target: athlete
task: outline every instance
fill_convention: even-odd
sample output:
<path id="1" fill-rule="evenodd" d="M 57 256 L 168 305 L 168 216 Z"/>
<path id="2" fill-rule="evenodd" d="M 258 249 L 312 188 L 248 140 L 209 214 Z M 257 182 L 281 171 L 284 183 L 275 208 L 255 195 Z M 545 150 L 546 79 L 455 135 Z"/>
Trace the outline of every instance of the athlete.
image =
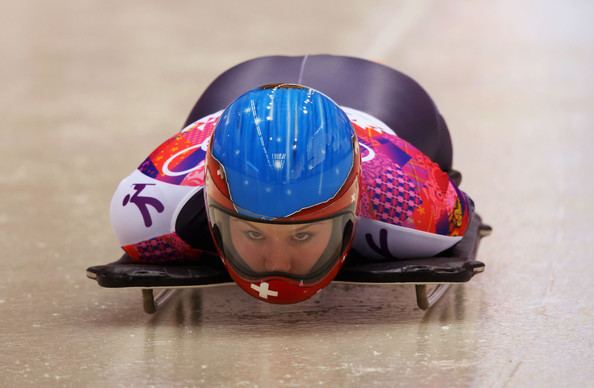
<path id="1" fill-rule="evenodd" d="M 396 135 L 386 124 L 366 113 L 337 104 L 319 91 L 299 84 L 273 84 L 253 89 L 242 95 L 226 108 L 195 121 L 161 145 L 131 174 L 120 183 L 111 203 L 111 221 L 122 247 L 134 263 L 172 263 L 200 259 L 202 255 L 216 252 L 237 284 L 252 296 L 271 303 L 293 303 L 307 299 L 322 289 L 336 276 L 350 249 L 371 260 L 433 256 L 457 243 L 465 232 L 472 210 L 472 202 L 437 165 L 416 148 Z"/>

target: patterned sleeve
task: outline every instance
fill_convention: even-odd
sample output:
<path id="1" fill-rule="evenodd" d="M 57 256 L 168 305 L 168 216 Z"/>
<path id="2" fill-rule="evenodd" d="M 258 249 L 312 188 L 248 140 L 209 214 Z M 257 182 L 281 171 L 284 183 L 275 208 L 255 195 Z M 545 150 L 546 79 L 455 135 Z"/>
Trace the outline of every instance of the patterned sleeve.
<path id="1" fill-rule="evenodd" d="M 459 190 L 446 173 L 435 163 L 415 147 L 392 133 L 376 131 L 354 124 L 362 150 L 362 172 L 360 205 L 358 211 L 359 215 L 366 218 L 421 231 L 448 236 L 462 236 L 467 228 L 471 211 L 471 202 L 464 192 Z"/>
<path id="2" fill-rule="evenodd" d="M 112 226 L 123 250 L 129 255 L 132 261 L 142 263 L 157 263 L 189 260 L 199 258 L 202 252 L 183 239 L 176 229 L 179 225 L 178 218 L 186 204 L 199 197 L 204 185 L 204 162 L 209 140 L 221 112 L 218 112 L 199 120 L 173 136 L 158 147 L 145 159 L 135 171 L 121 181 L 112 199 L 110 213 Z"/>

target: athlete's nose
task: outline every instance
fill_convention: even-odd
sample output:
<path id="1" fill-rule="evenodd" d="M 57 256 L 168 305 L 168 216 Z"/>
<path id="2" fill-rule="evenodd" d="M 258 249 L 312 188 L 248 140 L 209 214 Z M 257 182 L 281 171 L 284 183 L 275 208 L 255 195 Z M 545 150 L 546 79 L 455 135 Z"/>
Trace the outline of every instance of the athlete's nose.
<path id="1" fill-rule="evenodd" d="M 291 261 L 287 247 L 279 240 L 274 240 L 269 246 L 267 252 L 265 252 L 265 259 L 264 266 L 266 271 L 271 272 L 289 272 L 291 268 Z"/>

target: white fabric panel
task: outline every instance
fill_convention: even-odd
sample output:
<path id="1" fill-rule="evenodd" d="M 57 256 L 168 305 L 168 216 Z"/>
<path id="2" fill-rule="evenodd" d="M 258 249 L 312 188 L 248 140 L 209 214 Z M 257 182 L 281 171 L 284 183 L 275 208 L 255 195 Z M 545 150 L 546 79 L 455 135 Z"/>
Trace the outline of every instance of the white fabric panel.
<path id="1" fill-rule="evenodd" d="M 356 234 L 353 243 L 353 248 L 366 257 L 373 259 L 379 259 L 383 257 L 368 243 L 366 235 L 369 235 L 376 247 L 387 249 L 391 256 L 399 258 L 414 258 L 431 257 L 452 246 L 462 239 L 462 237 L 457 237 L 447 236 L 426 232 L 373 220 L 359 216 L 356 227 Z M 385 229 L 386 238 L 382 240 L 381 235 L 381 229 Z"/>
<path id="2" fill-rule="evenodd" d="M 112 227 L 121 245 L 128 245 L 173 232 L 175 227 L 175 220 L 181 208 L 192 195 L 203 187 L 183 186 L 171 184 L 156 180 L 145 175 L 136 169 L 132 174 L 122 180 L 118 186 L 111 201 L 110 216 Z M 157 199 L 163 206 L 161 213 L 155 206 L 146 203 L 143 198 Z M 150 218 L 148 227 L 141 210 L 142 206 Z M 132 198 L 136 194 L 140 200 Z M 128 201 L 124 200 L 128 197 Z"/>

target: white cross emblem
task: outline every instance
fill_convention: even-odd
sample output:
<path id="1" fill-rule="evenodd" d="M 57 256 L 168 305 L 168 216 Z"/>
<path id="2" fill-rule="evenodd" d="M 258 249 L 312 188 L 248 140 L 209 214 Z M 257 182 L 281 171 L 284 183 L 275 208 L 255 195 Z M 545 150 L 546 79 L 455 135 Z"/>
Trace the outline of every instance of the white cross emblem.
<path id="1" fill-rule="evenodd" d="M 219 177 L 223 178 L 223 174 L 221 169 L 220 168 L 216 170 L 218 171 L 216 172 Z"/>
<path id="2" fill-rule="evenodd" d="M 259 286 L 253 283 L 250 285 L 252 289 L 258 292 L 260 297 L 264 299 L 268 299 L 268 296 L 278 296 L 278 291 L 270 290 L 269 289 L 269 283 L 265 282 L 261 282 Z"/>

